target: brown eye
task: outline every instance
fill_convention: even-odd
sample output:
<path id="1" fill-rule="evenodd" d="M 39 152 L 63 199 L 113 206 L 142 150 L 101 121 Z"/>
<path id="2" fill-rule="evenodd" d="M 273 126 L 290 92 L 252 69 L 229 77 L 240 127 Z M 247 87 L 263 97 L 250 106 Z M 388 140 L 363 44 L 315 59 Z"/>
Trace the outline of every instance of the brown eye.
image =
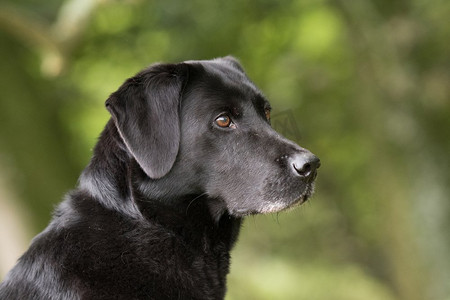
<path id="1" fill-rule="evenodd" d="M 217 125 L 224 128 L 226 127 L 230 127 L 231 123 L 231 120 L 229 116 L 225 115 L 222 115 L 217 118 L 216 119 L 215 121 Z"/>
<path id="2" fill-rule="evenodd" d="M 265 109 L 265 115 L 267 120 L 270 121 L 270 115 L 271 113 L 269 109 Z"/>

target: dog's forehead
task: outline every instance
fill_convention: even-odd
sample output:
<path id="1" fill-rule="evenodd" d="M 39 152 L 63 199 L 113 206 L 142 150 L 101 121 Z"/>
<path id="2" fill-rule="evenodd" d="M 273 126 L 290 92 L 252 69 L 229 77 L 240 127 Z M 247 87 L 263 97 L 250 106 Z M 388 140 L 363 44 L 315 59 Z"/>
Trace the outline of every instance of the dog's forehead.
<path id="1" fill-rule="evenodd" d="M 219 59 L 208 60 L 188 61 L 184 63 L 195 65 L 200 65 L 207 74 L 222 80 L 225 84 L 232 85 L 238 84 L 240 86 L 252 89 L 252 90 L 259 91 L 258 89 L 251 81 L 244 72 L 240 66 L 237 61 L 231 61 L 227 59 L 223 58 L 217 58 Z"/>
<path id="2" fill-rule="evenodd" d="M 224 58 L 220 58 L 211 60 L 188 61 L 184 63 L 195 65 L 200 65 L 211 81 L 209 82 L 212 86 L 208 86 L 208 82 L 202 82 L 201 86 L 207 90 L 210 89 L 217 89 L 218 87 L 217 83 L 220 83 L 220 89 L 230 96 L 233 95 L 237 96 L 242 99 L 249 100 L 258 106 L 270 106 L 263 94 L 247 76 L 237 61 Z"/>

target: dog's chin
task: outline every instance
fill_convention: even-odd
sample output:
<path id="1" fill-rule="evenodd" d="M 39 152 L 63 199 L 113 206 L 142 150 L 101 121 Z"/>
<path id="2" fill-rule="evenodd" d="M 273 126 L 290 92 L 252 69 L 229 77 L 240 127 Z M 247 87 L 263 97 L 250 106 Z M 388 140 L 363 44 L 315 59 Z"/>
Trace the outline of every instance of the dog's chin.
<path id="1" fill-rule="evenodd" d="M 309 194 L 304 194 L 299 197 L 298 197 L 293 200 L 289 201 L 280 201 L 272 203 L 265 205 L 258 211 L 254 213 L 261 214 L 265 214 L 274 213 L 291 210 L 294 209 L 304 203 L 309 199 L 311 195 Z"/>
<path id="2" fill-rule="evenodd" d="M 237 217 L 244 217 L 250 215 L 275 213 L 294 209 L 307 201 L 312 195 L 314 191 L 314 183 L 309 185 L 308 185 L 302 193 L 298 195 L 295 195 L 291 198 L 281 198 L 274 201 L 265 201 L 260 207 L 251 209 L 246 208 L 244 209 L 234 209 L 233 211 L 229 211 L 230 214 Z"/>

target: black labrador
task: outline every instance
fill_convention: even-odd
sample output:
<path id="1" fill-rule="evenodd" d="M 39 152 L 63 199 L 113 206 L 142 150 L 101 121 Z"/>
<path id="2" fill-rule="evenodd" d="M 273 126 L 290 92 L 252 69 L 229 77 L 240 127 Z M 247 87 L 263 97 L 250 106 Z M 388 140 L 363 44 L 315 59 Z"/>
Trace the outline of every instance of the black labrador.
<path id="1" fill-rule="evenodd" d="M 177 64 L 155 64 L 127 80 L 106 102 L 106 106 L 112 116 L 100 137 L 90 163 L 80 177 L 78 187 L 67 196 L 57 209 L 49 226 L 34 239 L 30 247 L 0 285 L 0 299 L 197 299 L 223 299 L 226 291 L 226 276 L 229 271 L 229 253 L 238 236 L 242 217 L 253 214 L 277 212 L 304 202 L 313 192 L 319 159 L 307 150 L 277 134 L 270 126 L 270 105 L 260 91 L 247 77 L 238 61 L 231 56 L 207 61 L 188 61 Z"/>

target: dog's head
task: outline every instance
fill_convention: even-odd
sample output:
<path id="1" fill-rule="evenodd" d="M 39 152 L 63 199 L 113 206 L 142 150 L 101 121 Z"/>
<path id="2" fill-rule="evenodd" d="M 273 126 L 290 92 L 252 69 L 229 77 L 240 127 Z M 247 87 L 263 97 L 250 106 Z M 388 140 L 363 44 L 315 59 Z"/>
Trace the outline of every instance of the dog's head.
<path id="1" fill-rule="evenodd" d="M 315 179 L 320 162 L 312 153 L 279 135 L 270 126 L 270 105 L 258 88 L 249 80 L 237 60 L 231 57 L 206 61 L 189 61 L 178 64 L 158 64 L 152 66 L 126 81 L 105 103 L 128 150 L 146 175 L 141 184 L 141 189 L 151 197 L 162 198 L 193 194 L 207 194 L 213 214 L 218 215 L 225 211 L 235 216 L 279 211 L 305 201 L 313 192 Z"/>

